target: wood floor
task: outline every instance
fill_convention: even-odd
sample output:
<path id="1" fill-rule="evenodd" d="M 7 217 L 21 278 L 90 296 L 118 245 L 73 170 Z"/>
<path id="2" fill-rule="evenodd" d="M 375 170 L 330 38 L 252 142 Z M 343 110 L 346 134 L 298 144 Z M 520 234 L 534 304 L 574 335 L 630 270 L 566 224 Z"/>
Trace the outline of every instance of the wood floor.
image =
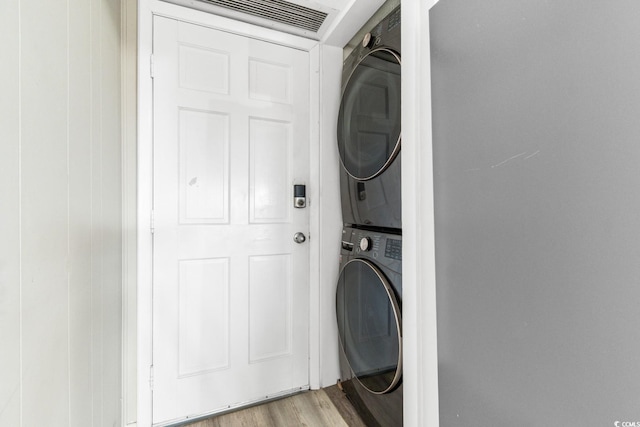
<path id="1" fill-rule="evenodd" d="M 187 425 L 191 427 L 281 427 L 295 426 L 318 427 L 366 427 L 355 411 L 353 407 L 344 394 L 335 386 L 324 389 L 304 392 L 293 396 L 214 417 Z"/>

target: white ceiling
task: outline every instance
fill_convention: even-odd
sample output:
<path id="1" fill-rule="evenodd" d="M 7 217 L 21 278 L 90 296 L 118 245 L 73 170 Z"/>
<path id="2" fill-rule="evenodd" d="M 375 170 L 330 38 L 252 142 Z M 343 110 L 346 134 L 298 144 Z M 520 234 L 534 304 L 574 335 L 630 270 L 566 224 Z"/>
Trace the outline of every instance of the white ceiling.
<path id="1" fill-rule="evenodd" d="M 340 10 L 344 9 L 344 8 L 349 6 L 352 1 L 350 0 L 310 0 L 316 3 L 320 4 L 333 9 Z M 297 2 L 298 1 L 294 0 L 293 2 Z"/>

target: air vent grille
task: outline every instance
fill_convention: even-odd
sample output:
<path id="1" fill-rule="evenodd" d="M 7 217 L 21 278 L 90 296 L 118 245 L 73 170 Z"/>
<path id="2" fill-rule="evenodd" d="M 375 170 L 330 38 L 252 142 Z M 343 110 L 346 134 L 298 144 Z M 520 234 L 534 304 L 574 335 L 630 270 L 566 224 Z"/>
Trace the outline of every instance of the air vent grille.
<path id="1" fill-rule="evenodd" d="M 255 16 L 309 31 L 316 32 L 319 30 L 327 16 L 327 13 L 289 2 L 281 0 L 200 0 L 206 3 Z"/>

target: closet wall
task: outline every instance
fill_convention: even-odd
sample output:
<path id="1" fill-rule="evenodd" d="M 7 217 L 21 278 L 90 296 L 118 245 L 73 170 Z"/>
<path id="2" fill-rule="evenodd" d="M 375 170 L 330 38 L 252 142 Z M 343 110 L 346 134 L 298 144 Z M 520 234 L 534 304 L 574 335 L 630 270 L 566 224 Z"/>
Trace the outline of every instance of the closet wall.
<path id="1" fill-rule="evenodd" d="M 3 38 L 0 48 L 0 287 L 0 426 L 68 425 L 72 426 L 119 425 L 121 416 L 122 235 L 121 212 L 121 135 L 120 0 L 57 0 L 45 2 L 3 0 L 0 4 L 0 26 Z"/>

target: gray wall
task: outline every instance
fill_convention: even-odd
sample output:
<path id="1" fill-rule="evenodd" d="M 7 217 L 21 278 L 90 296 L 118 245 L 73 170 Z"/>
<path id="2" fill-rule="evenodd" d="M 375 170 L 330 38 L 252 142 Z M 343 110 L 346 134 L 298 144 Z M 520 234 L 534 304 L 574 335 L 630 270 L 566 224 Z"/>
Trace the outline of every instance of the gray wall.
<path id="1" fill-rule="evenodd" d="M 3 33 L 0 48 L 0 232 L 0 426 L 119 426 L 121 415 L 121 268 L 122 258 L 121 241 L 120 42 L 120 0 L 23 1 L 19 0 L 1 0 L 0 5 L 0 27 Z"/>
<path id="2" fill-rule="evenodd" d="M 629 0 L 606 2 L 513 0 L 441 0 L 430 12 L 431 28 L 439 370 L 441 425 L 506 426 L 613 426 L 615 421 L 640 421 L 640 2 Z"/>

